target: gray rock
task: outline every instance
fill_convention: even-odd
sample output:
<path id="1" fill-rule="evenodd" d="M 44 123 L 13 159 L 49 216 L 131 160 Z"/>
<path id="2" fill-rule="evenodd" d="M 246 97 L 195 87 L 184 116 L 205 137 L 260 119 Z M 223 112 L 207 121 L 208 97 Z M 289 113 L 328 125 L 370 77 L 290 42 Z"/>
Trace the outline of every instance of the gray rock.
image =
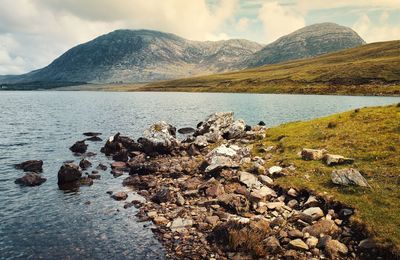
<path id="1" fill-rule="evenodd" d="M 351 168 L 346 168 L 344 169 L 336 170 L 332 171 L 331 178 L 332 182 L 336 184 L 341 185 L 347 186 L 352 185 L 364 187 L 370 187 L 366 179 L 362 176 L 358 170 Z"/>
<path id="2" fill-rule="evenodd" d="M 355 161 L 354 160 L 353 158 L 345 158 L 344 156 L 331 154 L 326 154 L 323 159 L 325 163 L 329 166 L 340 165 L 347 164 L 351 164 Z"/>
<path id="3" fill-rule="evenodd" d="M 320 160 L 323 158 L 327 151 L 324 149 L 313 149 L 303 148 L 302 152 L 301 150 L 301 155 L 302 159 L 307 160 Z"/>
<path id="4" fill-rule="evenodd" d="M 46 181 L 46 178 L 41 177 L 40 175 L 36 173 L 32 173 L 28 172 L 22 177 L 15 180 L 15 183 L 20 185 L 23 186 L 36 186 L 40 185 Z"/>
<path id="5" fill-rule="evenodd" d="M 190 219 L 184 219 L 179 217 L 175 219 L 174 219 L 171 224 L 170 227 L 171 231 L 176 232 L 174 231 L 178 232 L 182 231 L 187 228 L 191 227 L 193 225 L 193 221 Z"/>
<path id="6" fill-rule="evenodd" d="M 234 122 L 224 131 L 224 137 L 227 139 L 232 139 L 239 138 L 244 135 L 245 131 L 246 124 L 245 123 L 243 120 L 238 120 Z"/>
<path id="7" fill-rule="evenodd" d="M 143 135 L 144 136 L 137 141 L 143 145 L 144 152 L 149 153 L 155 152 L 159 153 L 168 153 L 172 151 L 176 147 L 179 145 L 179 141 L 175 137 L 175 128 L 169 124 L 163 121 L 154 124 L 144 131 Z"/>
<path id="8" fill-rule="evenodd" d="M 202 123 L 197 129 L 195 133 L 195 135 L 202 135 L 208 133 L 213 132 L 221 136 L 230 125 L 234 122 L 233 117 L 233 112 L 218 112 L 211 115 L 204 121 Z"/>
<path id="9" fill-rule="evenodd" d="M 206 147 L 208 145 L 207 138 L 205 136 L 201 135 L 198 136 L 197 135 L 193 143 L 197 146 L 200 147 Z"/>
<path id="10" fill-rule="evenodd" d="M 317 207 L 310 207 L 310 208 L 303 210 L 303 213 L 307 215 L 311 216 L 312 220 L 317 220 L 322 217 L 324 216 L 324 214 L 321 208 Z"/>
<path id="11" fill-rule="evenodd" d="M 239 173 L 239 181 L 247 186 L 247 187 L 251 189 L 253 188 L 257 188 L 257 189 L 261 187 L 262 185 L 261 183 L 255 175 L 247 172 L 242 171 L 240 172 Z"/>

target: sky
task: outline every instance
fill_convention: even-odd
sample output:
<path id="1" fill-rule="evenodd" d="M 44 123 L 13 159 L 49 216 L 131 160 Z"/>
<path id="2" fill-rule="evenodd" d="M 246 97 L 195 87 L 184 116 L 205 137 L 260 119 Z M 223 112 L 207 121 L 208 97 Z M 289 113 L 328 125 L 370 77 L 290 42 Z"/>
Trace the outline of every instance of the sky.
<path id="1" fill-rule="evenodd" d="M 233 38 L 242 38 L 266 44 L 307 25 L 324 22 L 332 22 L 353 28 L 366 42 L 400 40 L 400 0 L 0 0 L 0 75 L 25 73 L 45 66 L 73 46 L 91 40 L 100 35 L 119 29 L 150 29 L 173 33 L 191 40 L 221 40 Z"/>

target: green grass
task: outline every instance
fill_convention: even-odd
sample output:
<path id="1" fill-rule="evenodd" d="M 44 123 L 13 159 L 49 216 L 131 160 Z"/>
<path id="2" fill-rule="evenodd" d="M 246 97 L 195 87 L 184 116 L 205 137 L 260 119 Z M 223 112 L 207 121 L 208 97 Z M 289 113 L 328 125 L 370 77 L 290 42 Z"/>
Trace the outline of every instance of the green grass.
<path id="1" fill-rule="evenodd" d="M 200 92 L 239 92 L 262 93 L 289 93 L 312 94 L 341 94 L 364 95 L 400 95 L 400 41 L 389 41 L 370 44 L 313 58 L 266 66 L 235 72 L 150 83 L 140 87 L 135 86 L 131 88 L 127 86 L 112 89 L 114 90 L 151 91 L 177 91 Z"/>
<path id="2" fill-rule="evenodd" d="M 354 220 L 363 222 L 369 231 L 376 236 L 377 241 L 383 245 L 393 249 L 395 253 L 400 255 L 400 148 L 400 106 L 393 105 L 385 107 L 363 108 L 357 112 L 351 111 L 305 122 L 294 122 L 275 127 L 267 130 L 267 136 L 261 143 L 265 146 L 273 145 L 281 150 L 273 154 L 272 160 L 267 162 L 268 166 L 276 165 L 280 161 L 294 164 L 296 168 L 295 174 L 276 179 L 277 184 L 287 188 L 292 187 L 311 190 L 327 198 L 332 198 L 357 209 Z M 355 158 L 355 162 L 351 167 L 358 169 L 365 176 L 372 188 L 368 189 L 359 187 L 340 187 L 332 184 L 329 177 L 333 169 L 345 166 L 329 167 L 318 161 L 303 161 L 298 154 L 302 148 L 325 148 L 331 153 L 338 154 L 348 157 Z M 328 128 L 329 123 L 335 127 Z M 286 136 L 278 141 L 282 136 Z M 309 174 L 309 178 L 304 177 Z"/>

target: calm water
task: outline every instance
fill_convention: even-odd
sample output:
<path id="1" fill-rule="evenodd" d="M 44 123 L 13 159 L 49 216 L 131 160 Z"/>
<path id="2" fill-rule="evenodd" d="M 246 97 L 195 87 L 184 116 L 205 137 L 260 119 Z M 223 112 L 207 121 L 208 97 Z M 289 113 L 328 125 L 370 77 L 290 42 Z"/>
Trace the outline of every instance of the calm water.
<path id="1" fill-rule="evenodd" d="M 250 125 L 262 120 L 271 126 L 290 121 L 309 119 L 359 107 L 390 104 L 400 102 L 399 97 L 355 97 L 333 96 L 271 95 L 180 93 L 117 93 L 95 92 L 0 92 L 0 259 L 53 259 L 57 258 L 112 259 L 128 258 L 133 259 L 151 259 L 164 258 L 163 250 L 150 231 L 150 223 L 136 223 L 135 208 L 123 209 L 123 202 L 117 202 L 109 198 L 105 191 L 112 190 L 120 190 L 123 177 L 113 178 L 109 171 L 101 173 L 103 179 L 95 181 L 94 186 L 81 188 L 79 192 L 68 193 L 58 190 L 57 181 L 57 172 L 63 161 L 68 160 L 80 161 L 80 157 L 74 157 L 68 149 L 75 141 L 83 139 L 82 133 L 88 131 L 100 131 L 104 139 L 118 131 L 137 139 L 146 126 L 158 120 L 164 120 L 171 123 L 177 127 L 194 126 L 209 114 L 218 111 L 234 111 L 237 118 L 244 118 Z M 16 178 L 22 176 L 22 172 L 13 168 L 13 164 L 30 159 L 42 159 L 44 163 L 44 175 L 48 181 L 38 187 L 22 188 L 13 183 Z M 97 156 L 90 160 L 94 162 L 109 162 L 99 151 L 102 143 L 89 143 L 89 151 L 98 152 Z"/>

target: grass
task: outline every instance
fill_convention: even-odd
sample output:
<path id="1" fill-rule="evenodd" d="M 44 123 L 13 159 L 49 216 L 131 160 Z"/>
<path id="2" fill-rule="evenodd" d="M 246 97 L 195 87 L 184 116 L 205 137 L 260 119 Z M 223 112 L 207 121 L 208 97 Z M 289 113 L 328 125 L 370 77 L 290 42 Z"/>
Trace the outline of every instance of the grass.
<path id="1" fill-rule="evenodd" d="M 400 251 L 400 110 L 400 104 L 383 107 L 363 108 L 358 110 L 347 112 L 305 122 L 293 122 L 269 129 L 266 138 L 257 145 L 272 146 L 279 148 L 267 166 L 273 166 L 279 162 L 294 163 L 296 170 L 294 174 L 277 179 L 275 183 L 287 188 L 291 187 L 315 191 L 320 195 L 337 200 L 356 209 L 354 220 L 363 222 L 369 231 L 376 236 L 376 240 L 383 246 L 391 248 L 398 256 Z M 302 148 L 326 148 L 328 152 L 354 158 L 355 162 L 351 167 L 358 168 L 373 188 L 369 189 L 358 187 L 341 187 L 331 184 L 330 175 L 333 169 L 341 168 L 345 166 L 329 167 L 318 161 L 303 161 L 298 154 Z"/>
<path id="2" fill-rule="evenodd" d="M 261 93 L 289 93 L 312 94 L 340 94 L 363 95 L 400 95 L 400 41 L 389 41 L 370 44 L 313 58 L 293 61 L 279 64 L 265 66 L 236 72 L 157 82 L 146 84 L 141 86 L 133 85 L 110 86 L 110 90 L 119 91 L 176 91 L 199 92 L 238 92 Z"/>

